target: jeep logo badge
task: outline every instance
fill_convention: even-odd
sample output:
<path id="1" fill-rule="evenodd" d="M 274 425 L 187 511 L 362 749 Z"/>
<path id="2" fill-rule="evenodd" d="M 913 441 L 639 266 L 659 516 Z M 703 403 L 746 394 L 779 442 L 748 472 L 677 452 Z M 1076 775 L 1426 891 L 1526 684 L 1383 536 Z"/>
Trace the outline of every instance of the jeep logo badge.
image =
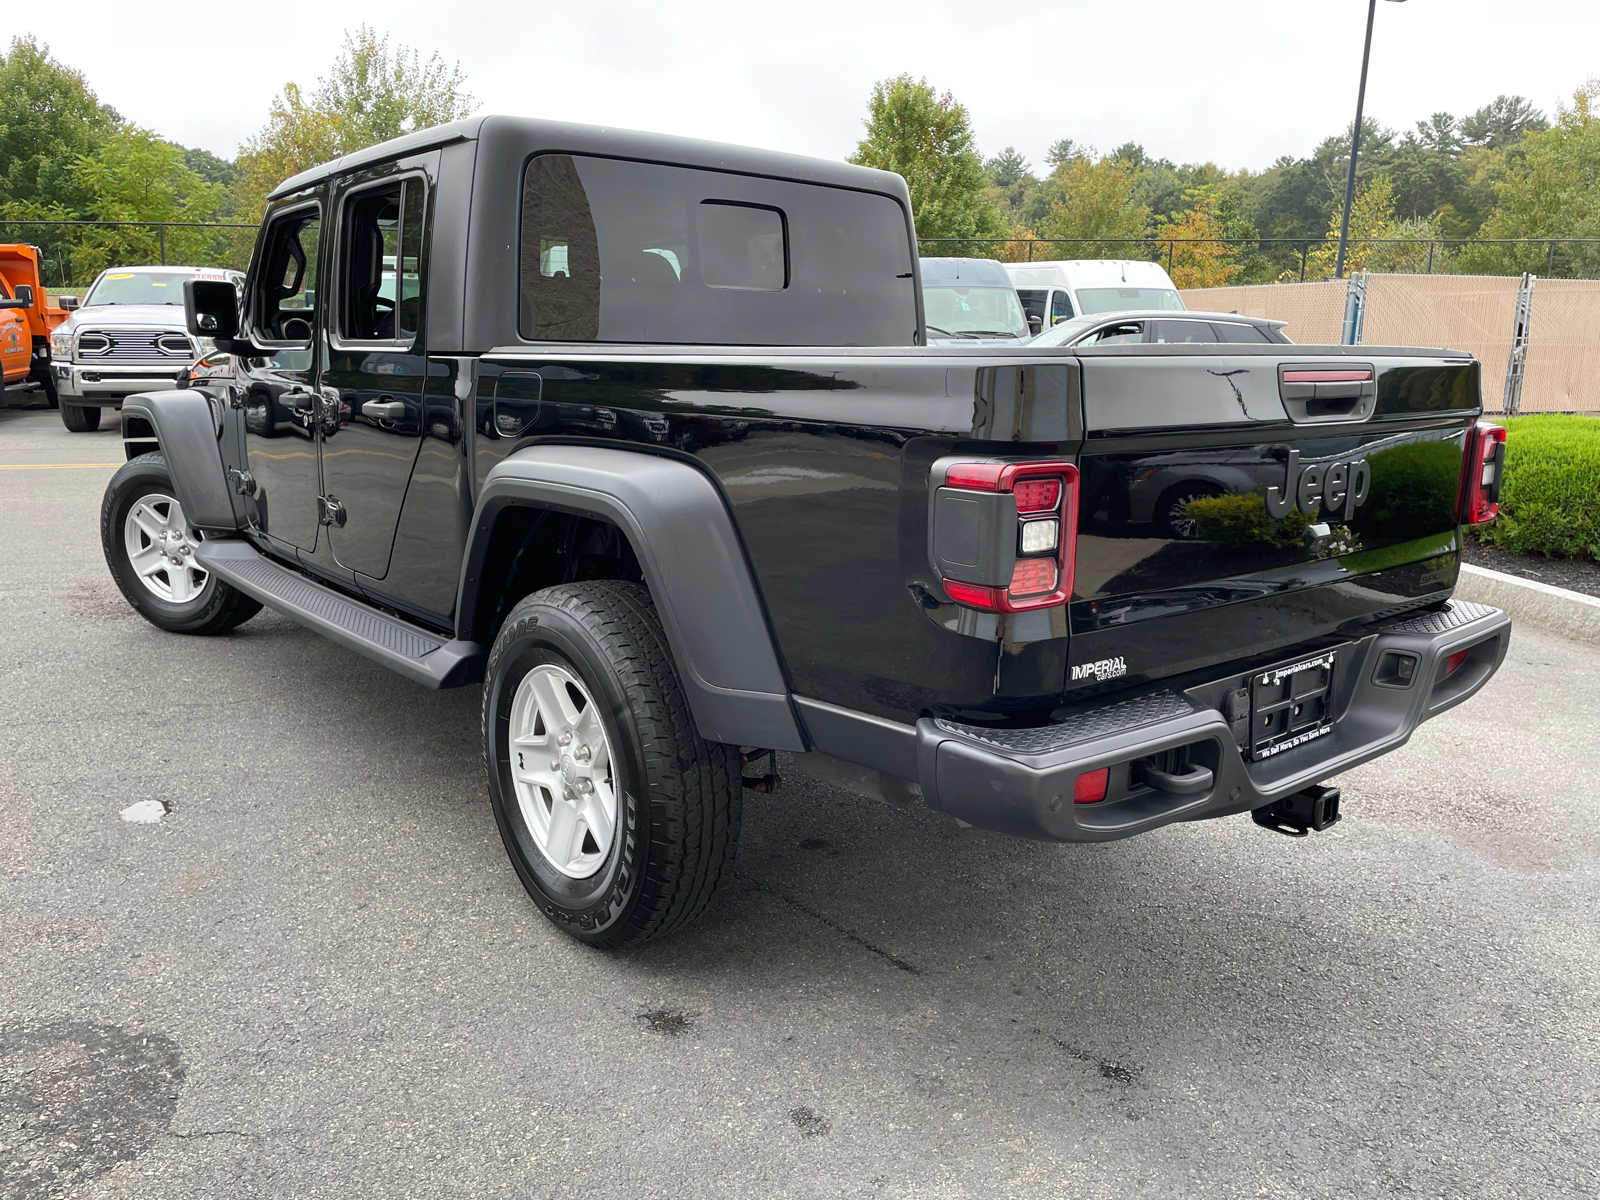
<path id="1" fill-rule="evenodd" d="M 1300 465 L 1300 451 L 1289 450 L 1284 488 L 1268 487 L 1265 498 L 1267 513 L 1274 518 L 1284 518 L 1295 507 L 1308 516 L 1316 515 L 1319 505 L 1326 509 L 1328 516 L 1348 521 L 1369 493 L 1371 477 L 1370 466 L 1364 457 L 1347 461 L 1317 462 Z"/>

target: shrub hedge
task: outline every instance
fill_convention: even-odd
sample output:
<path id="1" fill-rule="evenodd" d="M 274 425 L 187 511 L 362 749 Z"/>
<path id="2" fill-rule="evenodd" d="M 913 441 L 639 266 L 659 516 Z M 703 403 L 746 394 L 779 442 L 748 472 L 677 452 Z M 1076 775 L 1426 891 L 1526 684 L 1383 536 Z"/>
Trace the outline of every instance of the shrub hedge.
<path id="1" fill-rule="evenodd" d="M 1505 475 L 1498 519 L 1478 533 L 1479 538 L 1511 551 L 1540 553 L 1548 557 L 1600 559 L 1600 420 L 1583 416 L 1548 414 L 1505 419 L 1489 417 L 1507 428 Z"/>

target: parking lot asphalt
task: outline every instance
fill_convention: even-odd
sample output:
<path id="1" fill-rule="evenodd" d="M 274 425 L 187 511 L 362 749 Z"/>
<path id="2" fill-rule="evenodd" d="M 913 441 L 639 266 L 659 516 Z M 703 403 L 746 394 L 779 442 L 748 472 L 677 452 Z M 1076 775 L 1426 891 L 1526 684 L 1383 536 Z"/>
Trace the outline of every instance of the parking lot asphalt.
<path id="1" fill-rule="evenodd" d="M 432 693 L 266 612 L 222 639 L 164 635 L 131 612 L 106 571 L 96 525 L 109 466 L 122 457 L 114 419 L 97 435 L 68 435 L 52 411 L 0 411 L 0 970 L 0 1197 L 1074 1197 L 1570 1197 L 1600 1193 L 1600 840 L 1595 813 L 1600 738 L 1600 650 L 1519 627 L 1504 669 L 1479 697 L 1429 724 L 1402 750 L 1343 776 L 1344 822 L 1296 841 L 1233 817 L 1101 846 L 1052 846 L 968 830 L 929 810 L 892 808 L 800 779 L 746 802 L 738 874 L 697 927 L 633 953 L 608 956 L 575 945 L 535 912 L 500 848 L 479 767 L 479 689 Z M 124 822 L 118 811 L 147 798 L 172 810 L 154 825 Z"/>

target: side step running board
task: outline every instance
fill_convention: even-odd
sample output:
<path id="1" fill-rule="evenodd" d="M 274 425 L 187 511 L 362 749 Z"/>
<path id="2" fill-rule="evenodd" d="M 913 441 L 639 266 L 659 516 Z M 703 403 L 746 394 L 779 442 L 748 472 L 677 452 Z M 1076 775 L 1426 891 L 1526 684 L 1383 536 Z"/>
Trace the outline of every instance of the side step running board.
<path id="1" fill-rule="evenodd" d="M 431 689 L 450 688 L 482 681 L 487 650 L 475 642 L 453 640 L 349 598 L 274 561 L 241 539 L 219 539 L 202 542 L 196 549 L 195 561 L 249 596 L 317 632 Z"/>

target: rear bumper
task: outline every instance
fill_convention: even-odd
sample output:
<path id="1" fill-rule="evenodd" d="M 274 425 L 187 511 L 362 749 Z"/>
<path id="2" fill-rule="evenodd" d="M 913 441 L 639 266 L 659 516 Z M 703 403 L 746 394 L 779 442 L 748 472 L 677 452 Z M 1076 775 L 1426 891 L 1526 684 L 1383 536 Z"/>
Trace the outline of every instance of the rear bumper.
<path id="1" fill-rule="evenodd" d="M 169 390 L 188 373 L 191 364 L 182 360 L 174 360 L 173 364 L 117 366 L 109 365 L 89 367 L 57 360 L 53 365 L 59 397 L 83 405 L 115 405 L 129 395 L 150 391 Z"/>
<path id="2" fill-rule="evenodd" d="M 987 729 L 926 717 L 917 726 L 918 781 L 928 804 L 973 825 L 1017 835 L 1059 841 L 1101 841 L 1127 837 L 1171 823 L 1253 810 L 1403 745 L 1418 725 L 1474 695 L 1498 669 L 1509 644 L 1511 621 L 1500 609 L 1454 600 L 1445 610 L 1401 620 L 1340 648 L 1331 728 L 1323 735 L 1259 761 L 1246 762 L 1235 728 L 1221 710 L 1227 693 L 1248 685 L 1252 671 L 1218 678 L 1181 690 L 1156 691 L 1067 717 L 1062 723 L 1037 729 Z M 1138 760 L 1178 749 L 1212 774 L 1205 789 L 1177 795 L 1139 783 Z M 1105 802 L 1074 804 L 1076 778 L 1107 767 L 1114 785 Z M 1416 657 L 1409 683 L 1380 678 L 1380 667 L 1395 653 Z M 1447 671 L 1450 658 L 1466 652 L 1454 671 Z"/>

